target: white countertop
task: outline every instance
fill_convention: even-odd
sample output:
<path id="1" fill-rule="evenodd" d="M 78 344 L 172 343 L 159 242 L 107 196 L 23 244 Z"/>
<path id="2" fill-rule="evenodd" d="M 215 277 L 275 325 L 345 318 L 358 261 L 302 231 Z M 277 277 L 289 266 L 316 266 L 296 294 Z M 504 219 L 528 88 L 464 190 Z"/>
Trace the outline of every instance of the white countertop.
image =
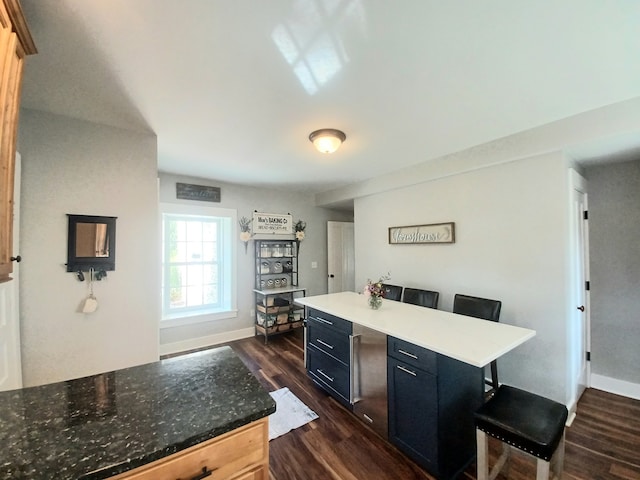
<path id="1" fill-rule="evenodd" d="M 422 347 L 478 367 L 482 367 L 530 339 L 537 333 L 533 330 L 448 312 L 385 299 L 379 310 L 370 309 L 366 296 L 352 292 L 333 293 L 296 299 L 296 303 L 320 310 L 352 322 L 407 341 Z"/>

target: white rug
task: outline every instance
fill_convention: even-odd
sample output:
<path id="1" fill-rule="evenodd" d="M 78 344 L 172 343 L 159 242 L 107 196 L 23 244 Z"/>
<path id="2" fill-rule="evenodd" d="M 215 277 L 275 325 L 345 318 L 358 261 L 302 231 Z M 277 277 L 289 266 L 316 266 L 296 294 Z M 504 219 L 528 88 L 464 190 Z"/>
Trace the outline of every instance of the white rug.
<path id="1" fill-rule="evenodd" d="M 269 416 L 269 440 L 276 438 L 319 417 L 301 401 L 286 387 L 273 392 L 269 392 L 272 397 L 276 402 L 276 412 Z"/>

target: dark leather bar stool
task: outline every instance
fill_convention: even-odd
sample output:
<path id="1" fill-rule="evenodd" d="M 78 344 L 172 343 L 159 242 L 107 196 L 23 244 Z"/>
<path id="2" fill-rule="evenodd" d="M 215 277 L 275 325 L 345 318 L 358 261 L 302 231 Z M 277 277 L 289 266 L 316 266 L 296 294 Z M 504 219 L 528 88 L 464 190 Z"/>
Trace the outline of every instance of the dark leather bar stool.
<path id="1" fill-rule="evenodd" d="M 386 284 L 381 284 L 384 292 L 384 298 L 390 300 L 399 301 L 401 300 L 403 287 L 394 285 Z"/>
<path id="2" fill-rule="evenodd" d="M 454 295 L 453 313 L 470 316 L 481 319 L 498 322 L 499 320 L 501 308 L 501 301 L 488 299 L 460 294 Z M 493 395 L 499 386 L 497 367 L 497 361 L 493 360 L 490 365 L 491 373 L 491 381 L 486 383 L 491 386 L 491 390 L 487 391 L 487 396 Z"/>
<path id="3" fill-rule="evenodd" d="M 439 292 L 405 287 L 403 294 L 403 302 L 435 309 L 437 309 L 437 307 L 439 296 Z"/>
<path id="4" fill-rule="evenodd" d="M 537 458 L 537 480 L 546 480 L 550 478 L 551 465 L 556 478 L 562 478 L 564 455 L 564 434 L 568 411 L 564 405 L 541 396 L 507 385 L 501 385 L 496 392 L 475 414 L 477 445 L 477 480 L 494 480 L 508 461 L 512 446 Z M 489 474 L 489 461 L 487 435 L 500 440 L 503 445 L 503 451 Z"/>

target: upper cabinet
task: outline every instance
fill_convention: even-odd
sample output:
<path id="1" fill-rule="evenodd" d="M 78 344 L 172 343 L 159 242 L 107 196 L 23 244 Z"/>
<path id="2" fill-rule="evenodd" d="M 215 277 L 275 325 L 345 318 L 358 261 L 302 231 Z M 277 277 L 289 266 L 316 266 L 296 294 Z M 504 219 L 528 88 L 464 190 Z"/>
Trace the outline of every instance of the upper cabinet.
<path id="1" fill-rule="evenodd" d="M 22 9 L 18 0 L 0 0 L 0 7 L 0 193 L 0 283 L 11 280 L 10 274 L 13 270 L 13 235 L 14 173 L 18 119 L 23 67 L 25 56 L 37 53 L 35 45 L 27 26 Z"/>

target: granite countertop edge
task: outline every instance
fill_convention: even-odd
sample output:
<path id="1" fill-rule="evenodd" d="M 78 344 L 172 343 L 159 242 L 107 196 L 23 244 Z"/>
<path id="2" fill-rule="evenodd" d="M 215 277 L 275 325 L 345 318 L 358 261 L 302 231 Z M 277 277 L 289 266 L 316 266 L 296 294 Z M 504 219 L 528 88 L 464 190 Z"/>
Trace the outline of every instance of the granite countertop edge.
<path id="1" fill-rule="evenodd" d="M 129 459 L 119 464 L 104 468 L 100 470 L 88 473 L 79 477 L 78 480 L 106 480 L 112 477 L 144 466 L 172 455 L 217 437 L 270 415 L 276 411 L 275 401 L 272 407 L 257 411 L 253 414 L 241 419 L 236 420 L 215 428 L 210 431 L 197 436 L 192 437 L 180 443 L 174 444 L 145 456 L 136 458 Z"/>

